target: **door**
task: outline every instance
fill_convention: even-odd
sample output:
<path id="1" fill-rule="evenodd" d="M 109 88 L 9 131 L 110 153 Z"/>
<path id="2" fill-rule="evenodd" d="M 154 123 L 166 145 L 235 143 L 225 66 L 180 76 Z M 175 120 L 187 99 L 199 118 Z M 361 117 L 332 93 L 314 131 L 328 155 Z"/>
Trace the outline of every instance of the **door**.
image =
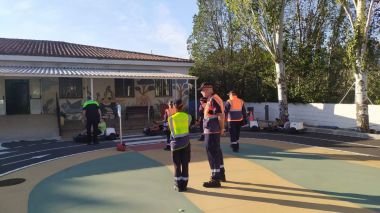
<path id="1" fill-rule="evenodd" d="M 29 80 L 5 80 L 6 106 L 6 111 L 8 115 L 17 114 L 30 114 L 30 105 L 29 84 Z"/>

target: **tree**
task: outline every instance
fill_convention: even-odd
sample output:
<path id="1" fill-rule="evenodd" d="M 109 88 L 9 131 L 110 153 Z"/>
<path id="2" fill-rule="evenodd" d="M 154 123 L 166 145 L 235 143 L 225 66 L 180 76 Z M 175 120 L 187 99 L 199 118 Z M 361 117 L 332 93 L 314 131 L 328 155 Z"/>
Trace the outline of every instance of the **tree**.
<path id="1" fill-rule="evenodd" d="M 227 0 L 227 5 L 234 13 L 242 27 L 246 29 L 245 32 L 255 32 L 259 40 L 271 57 L 275 65 L 278 101 L 279 103 L 279 116 L 282 121 L 288 120 L 288 110 L 287 93 L 286 82 L 285 67 L 283 55 L 283 36 L 284 20 L 285 0 L 279 0 L 275 1 L 271 0 L 259 0 L 255 1 L 247 0 Z"/>
<path id="2" fill-rule="evenodd" d="M 361 131 L 368 132 L 369 128 L 368 102 L 367 91 L 367 80 L 368 72 L 367 68 L 368 58 L 368 53 L 367 49 L 368 43 L 368 34 L 372 21 L 372 16 L 375 8 L 378 7 L 379 1 L 377 0 L 337 0 L 341 4 L 345 11 L 351 27 L 352 33 L 348 50 L 349 64 L 354 74 L 355 82 L 355 93 L 356 115 L 356 120 L 357 126 Z"/>

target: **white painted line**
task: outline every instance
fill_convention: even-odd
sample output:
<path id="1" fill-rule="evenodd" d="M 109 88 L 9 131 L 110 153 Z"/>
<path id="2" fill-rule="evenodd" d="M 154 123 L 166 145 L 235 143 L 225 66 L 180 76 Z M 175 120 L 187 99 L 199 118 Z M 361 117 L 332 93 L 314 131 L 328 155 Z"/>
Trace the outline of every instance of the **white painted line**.
<path id="1" fill-rule="evenodd" d="M 135 145 L 146 144 L 157 143 L 164 142 L 164 140 L 151 140 L 147 141 L 135 142 L 128 143 L 128 142 L 124 144 L 127 146 Z"/>
<path id="2" fill-rule="evenodd" d="M 42 158 L 51 154 L 47 154 L 45 155 L 41 155 L 32 157 L 31 159 L 35 159 Z"/>
<path id="3" fill-rule="evenodd" d="M 98 151 L 110 149 L 114 149 L 114 147 L 110 148 L 107 148 L 94 150 L 83 152 L 73 154 L 59 157 L 50 159 L 43 161 L 42 161 L 32 164 L 22 167 L 16 169 L 0 174 L 0 177 L 4 176 L 11 173 L 30 167 L 44 163 L 60 159 L 81 154 L 86 153 Z"/>
<path id="4" fill-rule="evenodd" d="M 0 155 L 7 154 L 8 153 L 12 153 L 9 151 L 0 151 Z"/>
<path id="5" fill-rule="evenodd" d="M 298 145 L 310 147 L 316 147 L 328 150 L 338 151 L 340 152 L 349 153 L 357 155 L 371 157 L 380 158 L 380 156 L 373 155 L 360 153 L 348 151 L 336 149 L 329 148 L 320 146 L 310 145 L 299 143 L 285 141 L 279 140 L 263 139 L 261 140 L 266 140 L 276 142 L 286 143 L 296 145 Z M 323 157 L 323 153 L 317 154 L 318 155 L 322 155 Z"/>
<path id="6" fill-rule="evenodd" d="M 376 148 L 380 148 L 380 146 L 371 145 L 365 144 L 356 143 L 352 142 L 340 141 L 339 140 L 327 139 L 314 137 L 304 136 L 290 135 L 289 135 L 284 134 L 280 136 L 283 136 L 294 137 L 310 139 L 314 139 L 327 141 L 334 142 L 344 143 L 358 145 L 367 147 Z M 261 133 L 259 134 L 275 135 L 279 136 L 279 134 L 265 133 Z"/>
<path id="7" fill-rule="evenodd" d="M 136 134 L 134 135 L 123 135 L 123 138 L 127 138 L 136 137 L 146 136 L 143 134 Z"/>
<path id="8" fill-rule="evenodd" d="M 31 152 L 20 154 L 6 157 L 2 158 L 0 158 L 0 160 L 11 158 L 25 155 L 36 153 L 47 151 L 54 150 L 64 149 L 69 148 L 83 146 L 88 146 L 86 145 L 76 145 L 72 146 L 68 146 L 55 148 L 42 150 Z"/>
<path id="9" fill-rule="evenodd" d="M 133 138 L 123 138 L 123 140 L 127 140 L 134 141 L 138 140 L 151 139 L 158 139 L 156 138 L 166 139 L 166 137 L 160 136 L 149 136 L 147 137 Z M 119 140 L 120 142 L 120 139 Z"/>

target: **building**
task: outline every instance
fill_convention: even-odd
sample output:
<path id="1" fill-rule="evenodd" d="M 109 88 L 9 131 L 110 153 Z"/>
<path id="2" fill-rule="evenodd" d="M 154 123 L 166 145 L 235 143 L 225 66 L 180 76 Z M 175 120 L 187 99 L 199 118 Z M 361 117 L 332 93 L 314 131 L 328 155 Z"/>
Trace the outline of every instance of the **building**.
<path id="1" fill-rule="evenodd" d="M 112 102 L 120 103 L 124 112 L 131 106 L 153 108 L 157 118 L 162 106 L 170 99 L 181 98 L 188 102 L 189 92 L 189 84 L 196 83 L 196 77 L 188 75 L 189 68 L 193 65 L 192 61 L 185 59 L 126 51 L 57 41 L 32 40 L 0 38 L 0 141 L 20 139 L 54 138 L 64 134 L 65 126 L 69 124 L 82 127 L 80 123 L 81 115 L 81 106 L 88 96 L 106 105 Z M 64 117 L 65 122 L 59 122 L 60 117 Z"/>

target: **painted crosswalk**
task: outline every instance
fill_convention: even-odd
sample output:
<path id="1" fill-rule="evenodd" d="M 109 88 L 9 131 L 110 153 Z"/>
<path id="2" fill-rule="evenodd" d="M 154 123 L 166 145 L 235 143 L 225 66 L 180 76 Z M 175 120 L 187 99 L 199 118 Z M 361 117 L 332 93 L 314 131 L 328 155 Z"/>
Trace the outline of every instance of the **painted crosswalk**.
<path id="1" fill-rule="evenodd" d="M 153 144 L 166 142 L 166 136 L 164 135 L 151 136 L 147 136 L 143 134 L 138 134 L 134 135 L 126 135 L 122 137 L 122 142 L 127 146 L 136 146 L 140 145 Z M 199 134 L 191 134 L 190 137 L 191 139 L 198 138 L 199 136 Z M 112 140 L 115 142 L 120 143 L 120 139 L 115 139 L 117 140 Z"/>

